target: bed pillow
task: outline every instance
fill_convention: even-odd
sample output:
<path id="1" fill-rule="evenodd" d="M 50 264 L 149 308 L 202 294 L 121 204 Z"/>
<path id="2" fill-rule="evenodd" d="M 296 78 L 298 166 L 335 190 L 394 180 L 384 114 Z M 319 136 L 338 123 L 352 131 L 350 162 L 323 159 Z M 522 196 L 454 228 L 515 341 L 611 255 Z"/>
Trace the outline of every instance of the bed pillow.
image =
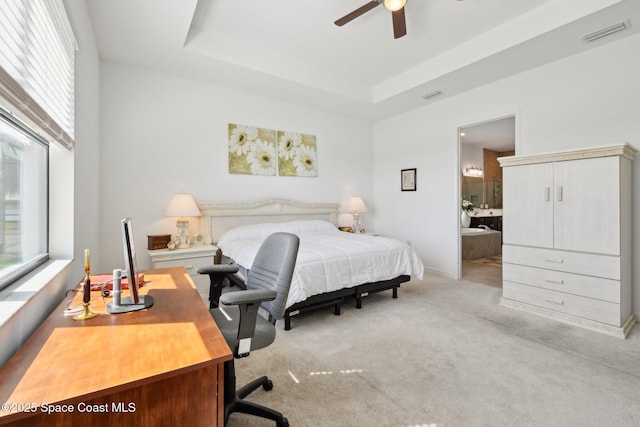
<path id="1" fill-rule="evenodd" d="M 300 220 L 280 223 L 266 223 L 254 224 L 236 227 L 223 234 L 218 242 L 218 246 L 222 246 L 226 243 L 237 240 L 246 239 L 259 239 L 263 240 L 270 235 L 276 232 L 282 232 L 297 233 L 309 231 L 326 232 L 339 231 L 336 227 L 328 221 L 318 220 Z"/>
<path id="2" fill-rule="evenodd" d="M 299 221 L 294 221 L 282 223 L 283 229 L 282 231 L 295 233 L 300 232 L 313 231 L 317 232 L 334 231 L 339 231 L 336 226 L 331 223 L 327 221 L 319 220 L 297 220 Z"/>

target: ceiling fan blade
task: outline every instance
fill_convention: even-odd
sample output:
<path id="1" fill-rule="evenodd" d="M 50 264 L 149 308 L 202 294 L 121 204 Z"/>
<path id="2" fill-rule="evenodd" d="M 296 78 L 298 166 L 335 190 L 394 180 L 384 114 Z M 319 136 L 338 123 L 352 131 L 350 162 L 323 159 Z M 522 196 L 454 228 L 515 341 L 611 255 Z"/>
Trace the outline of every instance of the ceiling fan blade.
<path id="1" fill-rule="evenodd" d="M 380 4 L 379 2 L 374 0 L 375 1 L 371 1 L 334 22 L 336 26 L 341 26 L 349 22 L 365 13 L 374 8 Z"/>
<path id="2" fill-rule="evenodd" d="M 406 23 L 405 16 L 404 7 L 396 11 L 392 12 L 392 17 L 394 34 L 394 38 L 396 39 L 406 35 Z"/>

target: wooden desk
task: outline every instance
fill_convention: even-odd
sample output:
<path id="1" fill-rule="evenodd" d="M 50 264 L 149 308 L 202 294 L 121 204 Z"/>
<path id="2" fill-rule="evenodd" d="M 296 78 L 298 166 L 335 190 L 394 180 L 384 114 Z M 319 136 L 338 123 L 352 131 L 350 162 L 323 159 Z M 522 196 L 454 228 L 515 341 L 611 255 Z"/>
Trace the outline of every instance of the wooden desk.
<path id="1" fill-rule="evenodd" d="M 78 425 L 105 426 L 178 426 L 223 425 L 224 411 L 223 396 L 224 362 L 233 358 L 232 354 L 183 267 L 145 271 L 145 280 L 149 282 L 139 291 L 153 296 L 155 305 L 147 310 L 116 315 L 106 314 L 105 305 L 97 292 L 92 293 L 91 310 L 101 314 L 93 319 L 77 321 L 63 314 L 64 302 L 54 311 L 0 371 L 0 425 L 52 427 Z M 82 292 L 78 292 L 77 298 L 82 299 Z"/>

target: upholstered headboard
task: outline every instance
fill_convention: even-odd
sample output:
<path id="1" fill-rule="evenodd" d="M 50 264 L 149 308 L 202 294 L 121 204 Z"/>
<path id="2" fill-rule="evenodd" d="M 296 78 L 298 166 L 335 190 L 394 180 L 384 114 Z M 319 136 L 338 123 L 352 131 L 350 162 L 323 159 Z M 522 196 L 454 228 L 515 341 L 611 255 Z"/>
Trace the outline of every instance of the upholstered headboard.
<path id="1" fill-rule="evenodd" d="M 201 221 L 204 244 L 210 244 L 218 241 L 221 235 L 232 228 L 242 225 L 270 222 L 281 222 L 305 219 L 320 219 L 336 224 L 339 204 L 329 203 L 305 203 L 284 199 L 272 199 L 256 202 L 226 202 L 204 203 L 198 204 L 202 215 Z"/>

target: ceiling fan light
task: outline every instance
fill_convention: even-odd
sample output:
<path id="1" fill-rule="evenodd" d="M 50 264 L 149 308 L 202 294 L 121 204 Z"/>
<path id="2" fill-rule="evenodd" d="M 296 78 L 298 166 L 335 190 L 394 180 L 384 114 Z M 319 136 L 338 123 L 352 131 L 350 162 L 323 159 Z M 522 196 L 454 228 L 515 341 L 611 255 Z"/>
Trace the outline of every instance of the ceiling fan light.
<path id="1" fill-rule="evenodd" d="M 393 12 L 397 11 L 401 9 L 405 6 L 406 2 L 406 0 L 384 0 L 384 5 L 388 10 Z"/>

